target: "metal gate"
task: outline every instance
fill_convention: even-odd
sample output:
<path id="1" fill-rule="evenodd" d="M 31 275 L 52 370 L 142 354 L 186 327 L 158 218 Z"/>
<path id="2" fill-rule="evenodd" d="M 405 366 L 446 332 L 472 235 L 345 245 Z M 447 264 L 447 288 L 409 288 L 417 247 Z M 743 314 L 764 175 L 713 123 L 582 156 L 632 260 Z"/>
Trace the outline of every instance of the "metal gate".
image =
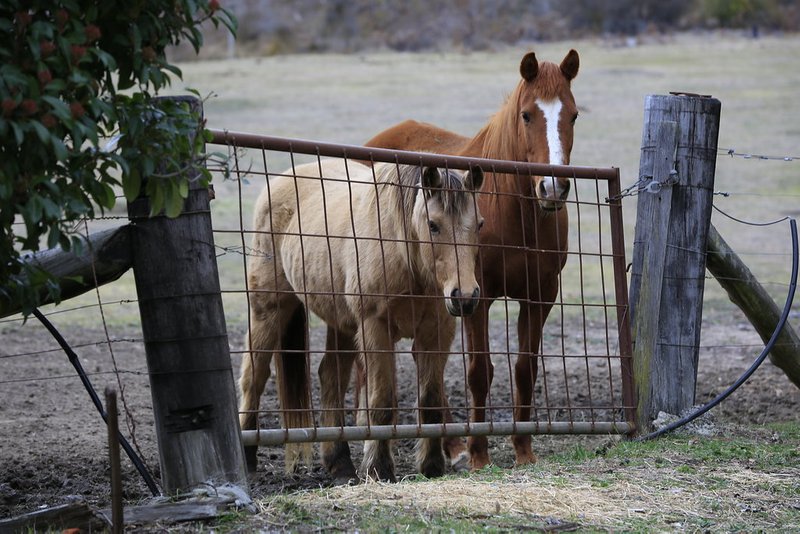
<path id="1" fill-rule="evenodd" d="M 346 425 L 327 428 L 319 425 L 319 398 L 312 399 L 313 427 L 282 429 L 279 407 L 269 387 L 261 402 L 259 429 L 242 432 L 245 445 L 263 445 L 298 442 L 484 435 L 537 434 L 626 434 L 634 431 L 635 414 L 622 212 L 618 169 L 556 166 L 396 151 L 214 130 L 212 144 L 228 146 L 237 180 L 216 187 L 238 195 L 239 227 L 215 228 L 216 247 L 229 253 L 231 265 L 237 261 L 241 270 L 250 253 L 252 204 L 270 176 L 289 174 L 302 162 L 321 161 L 325 158 L 344 158 L 349 166 L 381 162 L 465 170 L 478 165 L 486 172 L 505 173 L 513 177 L 556 176 L 572 178 L 573 189 L 566 203 L 570 219 L 568 260 L 561 274 L 558 296 L 546 322 L 537 357 L 539 368 L 529 421 L 513 420 L 514 363 L 518 352 L 514 301 L 499 298 L 492 306 L 490 316 L 491 357 L 494 365 L 494 381 L 487 401 L 485 422 L 469 422 L 471 400 L 467 385 L 468 358 L 464 331 L 459 324 L 444 380 L 453 421 L 439 424 L 419 424 L 419 394 L 408 342 L 401 342 L 397 349 L 398 363 L 397 387 L 399 391 L 395 425 L 356 425 L 358 402 L 351 387 L 345 411 Z M 325 324 L 311 316 L 307 324 L 308 351 L 306 355 L 312 378 L 316 383 L 316 367 L 325 349 Z M 225 300 L 240 302 L 234 313 L 251 320 L 242 308 L 248 299 L 247 289 L 222 287 Z M 229 324 L 242 322 L 235 317 Z"/>

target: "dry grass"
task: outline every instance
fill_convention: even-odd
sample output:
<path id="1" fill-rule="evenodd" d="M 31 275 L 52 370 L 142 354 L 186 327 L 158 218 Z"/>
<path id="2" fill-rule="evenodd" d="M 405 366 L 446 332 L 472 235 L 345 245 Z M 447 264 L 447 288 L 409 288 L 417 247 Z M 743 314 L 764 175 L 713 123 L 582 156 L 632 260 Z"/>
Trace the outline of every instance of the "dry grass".
<path id="1" fill-rule="evenodd" d="M 261 518 L 272 524 L 292 525 L 298 513 L 305 527 L 380 530 L 410 528 L 459 528 L 499 530 L 526 525 L 542 529 L 543 525 L 608 530 L 722 530 L 769 530 L 785 528 L 791 518 L 797 519 L 800 506 L 800 468 L 793 464 L 766 470 L 743 458 L 727 462 L 696 462 L 688 454 L 672 452 L 667 446 L 658 455 L 637 456 L 631 461 L 619 455 L 599 456 L 573 461 L 557 458 L 546 460 L 531 468 L 508 470 L 490 469 L 481 473 L 432 481 L 405 480 L 397 484 L 369 482 L 355 486 L 338 487 L 277 496 L 261 501 Z M 290 501 L 292 513 L 286 513 Z"/>

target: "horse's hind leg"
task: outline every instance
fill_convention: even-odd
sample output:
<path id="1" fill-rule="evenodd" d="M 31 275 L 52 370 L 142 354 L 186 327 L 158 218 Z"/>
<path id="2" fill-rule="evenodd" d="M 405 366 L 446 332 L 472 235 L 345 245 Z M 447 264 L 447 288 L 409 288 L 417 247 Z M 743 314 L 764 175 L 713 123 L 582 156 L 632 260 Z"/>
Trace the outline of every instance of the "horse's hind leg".
<path id="1" fill-rule="evenodd" d="M 363 408 L 367 410 L 370 425 L 392 425 L 395 421 L 396 395 L 395 356 L 393 352 L 393 344 L 385 321 L 373 319 L 365 319 L 359 332 L 359 344 L 365 356 L 367 403 Z M 379 480 L 396 481 L 390 440 L 366 440 L 364 446 L 364 454 L 360 470 L 362 476 Z"/>
<path id="2" fill-rule="evenodd" d="M 321 403 L 322 413 L 320 417 L 320 426 L 327 427 L 343 427 L 345 423 L 344 400 L 350 380 L 353 364 L 356 357 L 355 343 L 352 337 L 344 333 L 338 332 L 329 327 L 325 353 L 318 370 L 321 388 Z M 337 485 L 346 484 L 357 478 L 356 472 L 351 456 L 349 444 L 344 440 L 334 442 L 322 442 L 321 447 L 322 461 Z"/>
<path id="3" fill-rule="evenodd" d="M 251 311 L 250 326 L 245 341 L 247 350 L 242 359 L 239 381 L 240 401 L 239 406 L 241 430 L 255 430 L 258 425 L 258 411 L 260 399 L 264 391 L 266 383 L 270 376 L 270 363 L 274 354 L 279 348 L 289 322 L 301 302 L 293 296 L 280 299 L 274 294 L 258 291 L 251 294 Z M 255 471 L 257 464 L 257 446 L 247 446 L 245 450 L 245 457 L 249 471 Z"/>

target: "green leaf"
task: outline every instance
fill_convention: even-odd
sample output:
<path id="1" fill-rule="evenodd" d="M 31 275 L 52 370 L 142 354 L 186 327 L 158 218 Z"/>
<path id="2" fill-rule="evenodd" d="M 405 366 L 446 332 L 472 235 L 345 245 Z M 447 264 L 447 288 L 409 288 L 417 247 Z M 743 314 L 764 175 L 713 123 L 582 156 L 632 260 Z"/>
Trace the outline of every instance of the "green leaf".
<path id="1" fill-rule="evenodd" d="M 172 185 L 167 188 L 166 209 L 166 215 L 171 218 L 179 216 L 182 211 L 183 205 L 183 199 L 178 193 Z"/>
<path id="2" fill-rule="evenodd" d="M 16 144 L 19 146 L 23 144 L 24 138 L 24 131 L 18 123 L 14 121 L 8 121 L 14 133 Z"/>
<path id="3" fill-rule="evenodd" d="M 49 219 L 59 219 L 61 216 L 61 208 L 54 202 L 50 198 L 42 198 L 42 206 L 45 217 Z"/>
<path id="4" fill-rule="evenodd" d="M 161 212 L 164 207 L 164 194 L 162 186 L 155 186 L 150 196 L 150 201 L 151 205 L 150 214 L 152 216 L 156 215 Z M 155 182 L 155 180 L 150 180 L 149 184 Z"/>
<path id="5" fill-rule="evenodd" d="M 181 179 L 178 183 L 178 193 L 181 199 L 185 199 L 188 197 L 189 187 L 189 182 L 185 179 Z"/>
<path id="6" fill-rule="evenodd" d="M 52 146 L 58 161 L 66 161 L 69 156 L 66 146 L 63 141 L 56 136 L 51 136 L 50 138 Z"/>
<path id="7" fill-rule="evenodd" d="M 133 167 L 128 175 L 123 178 L 123 190 L 125 197 L 128 202 L 133 202 L 139 195 L 141 188 L 141 176 L 137 168 Z"/>
<path id="8" fill-rule="evenodd" d="M 42 144 L 48 144 L 51 136 L 50 132 L 43 124 L 36 120 L 32 120 L 31 124 L 37 135 Z"/>
<path id="9" fill-rule="evenodd" d="M 55 248 L 61 241 L 62 235 L 60 230 L 57 225 L 51 226 L 49 231 L 47 244 L 48 248 Z"/>
<path id="10" fill-rule="evenodd" d="M 58 98 L 53 96 L 47 95 L 42 96 L 42 100 L 49 104 L 55 116 L 62 120 L 71 120 L 72 116 L 69 107 L 65 102 Z"/>

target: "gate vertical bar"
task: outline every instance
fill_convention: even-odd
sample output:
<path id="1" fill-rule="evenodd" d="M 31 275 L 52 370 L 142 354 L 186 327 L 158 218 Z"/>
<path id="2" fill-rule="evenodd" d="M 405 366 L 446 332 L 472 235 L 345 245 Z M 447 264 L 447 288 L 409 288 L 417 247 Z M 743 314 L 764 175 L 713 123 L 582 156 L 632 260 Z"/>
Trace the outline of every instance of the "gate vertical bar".
<path id="1" fill-rule="evenodd" d="M 630 299 L 633 329 L 634 369 L 637 391 L 638 429 L 645 432 L 660 411 L 676 414 L 694 405 L 705 275 L 706 240 L 710 223 L 721 103 L 714 98 L 682 95 L 650 95 L 646 97 L 639 177 L 643 185 L 656 184 L 639 194 L 631 279 Z"/>
<path id="2" fill-rule="evenodd" d="M 201 485 L 231 484 L 248 491 L 242 444 L 236 412 L 236 397 L 212 231 L 208 189 L 192 181 L 181 215 L 171 220 L 162 214 L 150 217 L 150 201 L 142 196 L 129 205 L 128 212 L 132 225 L 132 257 L 150 380 L 163 486 L 166 495 L 184 492 Z M 178 97 L 194 108 L 202 121 L 202 108 L 199 100 L 191 97 Z"/>
<path id="3" fill-rule="evenodd" d="M 616 177 L 608 182 L 609 199 L 612 245 L 612 257 L 615 287 L 615 299 L 617 314 L 619 350 L 622 386 L 622 400 L 625 411 L 625 416 L 629 423 L 636 423 L 634 376 L 632 361 L 632 348 L 631 329 L 624 238 L 624 231 L 619 169 L 616 169 Z"/>

